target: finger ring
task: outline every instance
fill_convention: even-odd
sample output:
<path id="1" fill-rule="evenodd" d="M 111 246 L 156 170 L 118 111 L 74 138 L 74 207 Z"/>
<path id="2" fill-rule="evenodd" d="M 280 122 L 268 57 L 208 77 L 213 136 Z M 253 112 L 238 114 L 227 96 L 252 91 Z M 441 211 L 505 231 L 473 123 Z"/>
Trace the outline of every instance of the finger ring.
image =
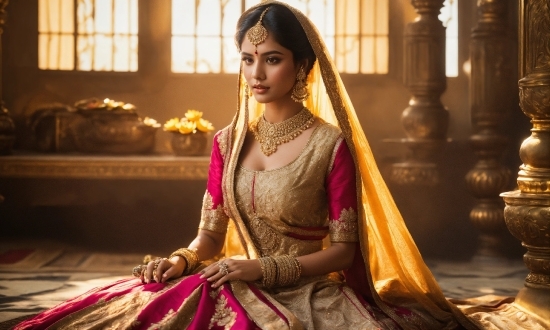
<path id="1" fill-rule="evenodd" d="M 223 261 L 218 264 L 219 268 L 219 271 L 223 276 L 228 275 L 229 271 L 228 269 L 228 265 L 224 262 Z"/>
<path id="2" fill-rule="evenodd" d="M 132 271 L 132 275 L 135 277 L 141 277 L 142 273 L 146 266 L 147 265 L 139 265 L 135 267 L 134 267 Z"/>
<path id="3" fill-rule="evenodd" d="M 156 271 L 157 268 L 161 261 L 165 260 L 167 258 L 158 258 L 154 260 L 153 272 Z"/>

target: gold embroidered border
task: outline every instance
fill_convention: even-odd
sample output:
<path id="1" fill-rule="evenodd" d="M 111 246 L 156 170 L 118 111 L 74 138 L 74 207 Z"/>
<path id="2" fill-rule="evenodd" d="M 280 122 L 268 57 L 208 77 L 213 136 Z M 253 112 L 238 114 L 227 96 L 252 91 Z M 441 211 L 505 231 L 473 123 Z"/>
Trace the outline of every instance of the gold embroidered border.
<path id="1" fill-rule="evenodd" d="M 263 290 L 260 290 L 267 299 L 288 319 L 290 325 L 287 325 L 285 321 L 270 307 L 260 300 L 248 286 L 247 282 L 239 281 L 231 281 L 231 287 L 234 294 L 237 299 L 253 321 L 258 325 L 262 325 L 262 329 L 277 329 L 304 330 L 300 323 L 293 314 Z"/>
<path id="2" fill-rule="evenodd" d="M 222 129 L 217 136 L 217 140 L 220 152 L 223 155 L 221 156 L 225 156 L 227 152 L 228 131 L 229 128 L 227 127 L 223 129 Z"/>
<path id="3" fill-rule="evenodd" d="M 220 204 L 214 209 L 213 197 L 207 190 L 204 196 L 201 216 L 201 220 L 199 225 L 199 229 L 208 230 L 224 234 L 226 233 L 227 227 L 229 222 L 229 218 L 225 212 L 222 204 Z"/>
<path id="4" fill-rule="evenodd" d="M 348 209 L 342 209 L 339 219 L 332 220 L 329 222 L 330 234 L 330 238 L 332 242 L 357 242 L 358 240 L 357 212 L 351 207 Z"/>
<path id="5" fill-rule="evenodd" d="M 333 149 L 332 155 L 330 160 L 329 165 L 327 172 L 327 177 L 329 173 L 330 174 L 333 168 L 333 167 L 337 152 L 341 144 L 344 140 L 344 139 L 341 135 L 337 140 Z"/>

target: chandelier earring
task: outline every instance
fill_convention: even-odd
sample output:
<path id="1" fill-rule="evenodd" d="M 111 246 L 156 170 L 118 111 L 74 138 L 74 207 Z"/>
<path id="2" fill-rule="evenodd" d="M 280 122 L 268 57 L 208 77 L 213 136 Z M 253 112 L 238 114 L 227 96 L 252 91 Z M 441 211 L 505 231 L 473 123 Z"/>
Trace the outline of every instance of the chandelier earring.
<path id="1" fill-rule="evenodd" d="M 299 70 L 297 74 L 296 81 L 292 90 L 291 98 L 296 102 L 300 103 L 304 101 L 309 97 L 309 93 L 307 89 L 307 83 L 306 81 L 307 77 L 305 73 L 305 72 L 303 65 Z"/>

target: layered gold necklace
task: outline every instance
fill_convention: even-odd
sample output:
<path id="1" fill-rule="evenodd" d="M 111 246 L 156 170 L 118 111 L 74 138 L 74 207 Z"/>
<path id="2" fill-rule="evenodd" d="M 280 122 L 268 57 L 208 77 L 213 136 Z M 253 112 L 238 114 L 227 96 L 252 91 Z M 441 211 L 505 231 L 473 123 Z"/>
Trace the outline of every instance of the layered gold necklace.
<path id="1" fill-rule="evenodd" d="M 270 123 L 266 121 L 263 115 L 256 119 L 250 124 L 250 128 L 255 138 L 260 144 L 260 148 L 263 153 L 268 156 L 274 153 L 279 145 L 289 142 L 298 136 L 312 125 L 315 119 L 312 113 L 305 107 L 297 114 L 279 123 Z"/>

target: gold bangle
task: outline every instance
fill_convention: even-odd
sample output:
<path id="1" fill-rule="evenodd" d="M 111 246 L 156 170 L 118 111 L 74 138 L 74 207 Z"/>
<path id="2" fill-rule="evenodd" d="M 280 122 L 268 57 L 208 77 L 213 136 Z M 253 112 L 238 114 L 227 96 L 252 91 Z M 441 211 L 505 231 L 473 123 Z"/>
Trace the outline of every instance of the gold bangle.
<path id="1" fill-rule="evenodd" d="M 273 287 L 276 283 L 277 275 L 277 266 L 274 259 L 271 257 L 263 257 L 259 259 L 260 265 L 262 272 L 262 285 L 267 288 Z"/>
<path id="2" fill-rule="evenodd" d="M 296 283 L 299 279 L 301 275 L 301 265 L 298 260 L 294 257 L 290 255 L 281 255 L 273 258 L 276 264 L 278 274 L 276 279 L 277 285 L 281 286 L 285 286 L 290 285 Z"/>
<path id="3" fill-rule="evenodd" d="M 169 257 L 170 260 L 173 257 L 178 256 L 182 258 L 186 261 L 186 267 L 184 270 L 182 275 L 187 275 L 191 273 L 198 266 L 199 262 L 199 258 L 197 252 L 196 254 L 196 249 L 182 248 L 180 248 L 172 253 Z"/>

